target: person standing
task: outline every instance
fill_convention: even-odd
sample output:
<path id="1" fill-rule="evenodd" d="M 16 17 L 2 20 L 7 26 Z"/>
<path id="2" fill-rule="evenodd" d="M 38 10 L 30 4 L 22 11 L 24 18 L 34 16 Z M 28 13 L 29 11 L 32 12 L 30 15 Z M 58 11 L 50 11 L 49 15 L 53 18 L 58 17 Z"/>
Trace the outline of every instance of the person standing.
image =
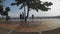
<path id="1" fill-rule="evenodd" d="M 34 19 L 34 15 L 32 15 L 32 19 Z"/>
<path id="2" fill-rule="evenodd" d="M 20 19 L 22 19 L 22 14 L 20 14 Z"/>

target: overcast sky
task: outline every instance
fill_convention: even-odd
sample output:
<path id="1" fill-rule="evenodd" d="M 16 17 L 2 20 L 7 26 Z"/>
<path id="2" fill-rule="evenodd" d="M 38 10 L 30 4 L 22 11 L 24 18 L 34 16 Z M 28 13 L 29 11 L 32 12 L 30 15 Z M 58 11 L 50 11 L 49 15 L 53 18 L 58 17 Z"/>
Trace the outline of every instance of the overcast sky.
<path id="1" fill-rule="evenodd" d="M 52 4 L 54 5 L 50 6 L 51 8 L 52 9 L 46 12 L 42 12 L 44 11 L 39 10 L 39 12 L 34 11 L 36 10 L 31 10 L 30 13 L 30 17 L 33 13 L 35 17 L 36 16 L 41 16 L 39 17 L 48 16 L 60 16 L 60 1 L 58 0 L 40 0 L 45 2 L 46 1 L 54 3 Z M 11 3 L 16 1 L 12 0 L 6 0 L 3 5 L 5 6 L 3 7 L 5 7 L 9 6 L 11 9 L 10 13 L 9 11 L 9 16 L 12 17 L 19 17 L 20 13 L 23 12 L 23 9 L 19 10 L 19 5 L 18 8 L 15 4 L 15 6 L 11 6 Z"/>

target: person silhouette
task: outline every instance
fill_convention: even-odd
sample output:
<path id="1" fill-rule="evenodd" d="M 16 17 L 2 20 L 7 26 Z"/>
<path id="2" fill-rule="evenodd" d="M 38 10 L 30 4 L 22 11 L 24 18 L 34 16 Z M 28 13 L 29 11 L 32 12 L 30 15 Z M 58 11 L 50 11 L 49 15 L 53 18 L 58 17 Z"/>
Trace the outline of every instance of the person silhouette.
<path id="1" fill-rule="evenodd" d="M 20 14 L 20 19 L 22 19 L 22 14 Z"/>
<path id="2" fill-rule="evenodd" d="M 24 19 L 24 12 L 22 12 L 22 19 Z"/>
<path id="3" fill-rule="evenodd" d="M 6 19 L 7 22 L 10 18 L 10 16 L 7 16 Z"/>
<path id="4" fill-rule="evenodd" d="M 34 19 L 34 15 L 32 15 L 32 19 Z"/>

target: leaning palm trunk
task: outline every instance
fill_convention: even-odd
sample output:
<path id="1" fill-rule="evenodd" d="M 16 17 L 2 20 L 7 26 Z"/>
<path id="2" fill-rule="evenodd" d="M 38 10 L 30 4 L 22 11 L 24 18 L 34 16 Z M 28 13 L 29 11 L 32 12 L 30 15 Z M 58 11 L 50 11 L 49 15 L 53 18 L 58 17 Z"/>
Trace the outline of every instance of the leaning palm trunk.
<path id="1" fill-rule="evenodd" d="M 27 20 L 25 19 L 26 15 L 26 10 L 24 5 L 24 20 Z"/>
<path id="2" fill-rule="evenodd" d="M 28 10 L 27 15 L 25 18 L 25 22 L 27 22 L 27 19 L 29 15 L 29 11 Z"/>
<path id="3" fill-rule="evenodd" d="M 8 15 L 6 15 L 6 21 L 8 21 Z"/>
<path id="4" fill-rule="evenodd" d="M 27 22 L 27 19 L 29 15 L 29 6 L 26 8 L 28 8 L 27 15 L 25 18 L 25 22 Z"/>
<path id="5" fill-rule="evenodd" d="M 6 16 L 6 21 L 10 20 L 9 19 L 8 13 Z"/>

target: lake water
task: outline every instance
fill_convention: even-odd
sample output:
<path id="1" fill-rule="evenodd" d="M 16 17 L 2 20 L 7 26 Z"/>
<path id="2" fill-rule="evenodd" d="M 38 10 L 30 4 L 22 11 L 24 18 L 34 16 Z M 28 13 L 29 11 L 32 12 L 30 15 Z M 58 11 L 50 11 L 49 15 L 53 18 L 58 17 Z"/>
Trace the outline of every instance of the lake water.
<path id="1" fill-rule="evenodd" d="M 35 21 L 46 20 L 51 20 L 52 19 L 52 20 L 56 19 L 54 20 L 59 19 L 60 19 L 60 18 L 45 18 L 47 19 L 27 19 L 27 21 Z M 11 19 L 8 21 L 24 21 L 24 19 Z"/>
<path id="2" fill-rule="evenodd" d="M 24 19 L 11 19 L 8 21 L 24 21 Z M 41 19 L 27 19 L 27 21 L 39 21 Z"/>

